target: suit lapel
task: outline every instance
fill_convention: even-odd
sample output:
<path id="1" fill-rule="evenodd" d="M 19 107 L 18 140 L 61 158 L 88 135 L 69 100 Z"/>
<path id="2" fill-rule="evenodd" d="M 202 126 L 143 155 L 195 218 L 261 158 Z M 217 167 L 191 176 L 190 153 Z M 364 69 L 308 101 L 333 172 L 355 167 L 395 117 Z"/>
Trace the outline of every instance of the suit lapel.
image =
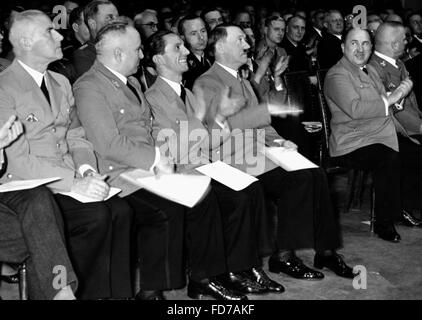
<path id="1" fill-rule="evenodd" d="M 33 105 L 39 106 L 44 115 L 45 121 L 50 121 L 53 119 L 53 115 L 51 107 L 40 88 L 32 77 L 19 63 L 16 58 L 9 68 L 13 70 L 17 77 L 19 83 L 22 89 L 22 94 L 28 96 L 28 103 L 35 104 Z"/>
<path id="2" fill-rule="evenodd" d="M 154 85 L 158 88 L 161 93 L 165 96 L 168 102 L 168 105 L 171 106 L 175 105 L 178 109 L 182 110 L 186 115 L 187 113 L 186 105 L 185 105 L 182 100 L 168 83 L 164 81 L 161 77 L 157 77 L 157 79 Z"/>
<path id="3" fill-rule="evenodd" d="M 48 91 L 50 96 L 51 108 L 53 115 L 54 119 L 56 119 L 59 113 L 61 107 L 61 103 L 63 95 L 60 84 L 56 80 L 53 75 L 46 71 L 45 78 L 46 83 Z"/>

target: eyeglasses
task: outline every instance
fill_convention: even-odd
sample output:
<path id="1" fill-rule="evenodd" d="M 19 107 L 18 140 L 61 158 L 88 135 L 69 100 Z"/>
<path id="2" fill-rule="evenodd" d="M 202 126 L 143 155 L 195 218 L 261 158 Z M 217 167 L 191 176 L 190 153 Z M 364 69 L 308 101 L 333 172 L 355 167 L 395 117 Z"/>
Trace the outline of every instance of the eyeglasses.
<path id="1" fill-rule="evenodd" d="M 158 24 L 153 22 L 149 22 L 151 23 L 143 24 L 139 24 L 142 25 L 147 26 L 152 29 L 157 28 L 158 28 Z"/>

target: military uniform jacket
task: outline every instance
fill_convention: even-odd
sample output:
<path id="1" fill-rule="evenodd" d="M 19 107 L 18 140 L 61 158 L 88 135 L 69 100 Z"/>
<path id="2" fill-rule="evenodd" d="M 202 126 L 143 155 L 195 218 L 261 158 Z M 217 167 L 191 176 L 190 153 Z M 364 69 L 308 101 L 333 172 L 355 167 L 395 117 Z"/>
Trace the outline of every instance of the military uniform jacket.
<path id="1" fill-rule="evenodd" d="M 83 164 L 89 164 L 96 170 L 96 160 L 90 143 L 84 138 L 85 134 L 83 128 L 77 125 L 76 116 L 74 112 L 74 100 L 69 82 L 64 76 L 50 71 L 46 71 L 46 85 L 49 91 L 51 105 L 50 105 L 35 81 L 16 59 L 5 71 L 0 74 L 0 124 L 4 124 L 11 115 L 15 115 L 23 123 L 24 133 L 5 150 L 8 161 L 6 171 L 0 181 L 5 182 L 13 180 L 32 179 L 52 177 L 62 177 L 60 181 L 52 183 L 48 186 L 54 191 L 70 191 L 73 184 L 77 169 Z"/>
<path id="2" fill-rule="evenodd" d="M 412 90 L 411 93 L 405 98 L 402 110 L 393 114 L 395 121 L 397 131 L 404 136 L 419 135 L 421 134 L 422 119 L 422 112 L 419 110 L 415 95 Z M 408 77 L 408 73 L 404 64 L 401 60 L 396 60 L 397 68 L 377 55 L 373 54 L 369 63 L 377 70 L 386 91 L 392 92 L 400 85 L 401 81 Z M 420 143 L 415 139 L 410 139 L 418 144 Z"/>
<path id="3" fill-rule="evenodd" d="M 133 77 L 129 77 L 128 81 L 136 88 L 140 101 L 128 87 L 99 61 L 95 61 L 91 69 L 75 82 L 73 89 L 77 106 L 77 112 L 80 120 L 86 131 L 87 138 L 93 145 L 98 161 L 98 167 L 101 174 L 107 174 L 109 177 L 108 181 L 111 185 L 123 189 L 119 196 L 125 196 L 140 188 L 130 184 L 120 177 L 120 173 L 137 168 L 149 170 L 154 163 L 156 151 L 152 134 L 152 119 L 149 105 L 141 91 L 140 83 Z"/>
<path id="4" fill-rule="evenodd" d="M 380 143 L 385 145 L 398 152 L 398 141 L 394 123 L 390 112 L 386 115 L 385 105 L 382 96 L 386 96 L 383 85 L 376 71 L 371 65 L 367 65 L 368 75 L 363 72 L 360 68 L 352 64 L 344 57 L 340 61 L 329 70 L 324 81 L 324 92 L 328 106 L 331 112 L 332 117 L 330 122 L 331 130 L 329 145 L 331 156 L 341 156 L 368 145 Z"/>

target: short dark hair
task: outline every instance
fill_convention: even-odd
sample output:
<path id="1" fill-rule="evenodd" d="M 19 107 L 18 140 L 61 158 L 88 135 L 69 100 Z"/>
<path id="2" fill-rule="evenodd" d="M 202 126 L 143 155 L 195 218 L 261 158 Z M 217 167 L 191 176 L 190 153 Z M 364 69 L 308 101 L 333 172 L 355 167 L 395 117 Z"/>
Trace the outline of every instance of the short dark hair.
<path id="1" fill-rule="evenodd" d="M 344 31 L 342 35 L 342 43 L 345 44 L 349 35 L 352 31 L 359 30 L 365 31 L 368 35 L 372 44 L 372 37 L 370 33 L 367 29 L 360 28 L 356 28 L 352 27 Z"/>
<path id="2" fill-rule="evenodd" d="M 215 47 L 217 42 L 221 40 L 226 39 L 228 35 L 227 30 L 227 28 L 232 27 L 240 28 L 240 27 L 234 24 L 221 24 L 214 28 L 211 32 L 209 36 L 208 45 L 208 49 L 209 55 L 215 57 Z"/>
<path id="3" fill-rule="evenodd" d="M 286 21 L 281 17 L 276 15 L 272 15 L 272 16 L 266 18 L 265 21 L 265 26 L 268 27 L 270 26 L 273 21 L 283 21 L 286 25 Z"/>
<path id="4" fill-rule="evenodd" d="M 84 20 L 88 27 L 88 20 L 94 18 L 98 12 L 98 9 L 100 5 L 109 5 L 109 4 L 113 5 L 114 4 L 110 1 L 106 0 L 94 0 L 86 5 L 84 9 Z"/>
<path id="5" fill-rule="evenodd" d="M 176 35 L 174 32 L 166 30 L 159 30 L 148 38 L 145 46 L 145 50 L 146 58 L 149 63 L 152 63 L 152 57 L 157 54 L 164 54 L 166 43 L 164 39 L 166 35 L 172 34 Z"/>
<path id="6" fill-rule="evenodd" d="M 197 15 L 193 14 L 189 14 L 185 16 L 179 21 L 178 27 L 178 31 L 180 35 L 184 35 L 185 28 L 184 27 L 185 22 L 193 20 L 200 19 L 204 22 L 204 26 L 205 24 L 205 23 L 201 17 Z"/>
<path id="7" fill-rule="evenodd" d="M 83 20 L 84 7 L 82 6 L 80 6 L 71 11 L 70 15 L 69 16 L 69 26 L 72 26 L 74 22 L 75 23 L 80 24 Z"/>
<path id="8" fill-rule="evenodd" d="M 210 12 L 214 11 L 218 11 L 221 14 L 220 10 L 216 7 L 208 7 L 203 10 L 202 11 L 200 16 L 203 20 L 205 23 L 206 19 L 205 21 L 205 15 Z"/>
<path id="9" fill-rule="evenodd" d="M 305 22 L 306 25 L 306 18 L 305 20 L 302 16 L 296 15 L 295 15 L 291 17 L 287 20 L 286 24 L 288 25 L 292 20 L 293 22 L 293 19 L 300 19 Z"/>

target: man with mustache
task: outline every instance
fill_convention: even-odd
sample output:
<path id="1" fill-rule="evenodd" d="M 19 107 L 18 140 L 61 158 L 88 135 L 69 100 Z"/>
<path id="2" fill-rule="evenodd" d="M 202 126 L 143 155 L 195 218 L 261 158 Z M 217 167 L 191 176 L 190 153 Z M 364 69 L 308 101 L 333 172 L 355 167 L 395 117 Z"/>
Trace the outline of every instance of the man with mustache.
<path id="1" fill-rule="evenodd" d="M 315 248 L 314 266 L 318 268 L 327 267 L 341 277 L 354 278 L 352 270 L 337 253 L 336 249 L 340 246 L 339 233 L 334 216 L 324 171 L 319 168 L 287 172 L 266 158 L 263 167 L 247 166 L 247 160 L 253 152 L 259 152 L 258 138 L 245 145 L 245 149 L 237 147 L 236 140 L 243 141 L 243 135 L 251 132 L 257 135 L 265 134 L 265 144 L 270 146 L 281 145 L 289 150 L 298 148 L 294 143 L 280 137 L 270 125 L 271 115 L 283 108 L 264 103 L 260 104 L 248 80 L 239 77 L 238 70 L 247 60 L 247 51 L 249 47 L 246 41 L 246 36 L 239 27 L 232 25 L 217 26 L 211 33 L 209 45 L 216 59 L 212 67 L 197 79 L 194 85 L 194 92 L 199 95 L 203 92 L 207 114 L 206 123 L 209 128 L 216 128 L 215 119 L 222 123 L 227 122 L 231 137 L 220 144 L 220 154 L 213 154 L 213 159 L 219 159 L 257 177 L 264 191 L 268 205 L 276 205 L 278 219 L 276 240 L 277 248 L 269 260 L 269 271 L 277 273 L 282 272 L 299 279 L 316 280 L 325 277 L 321 272 L 310 269 L 296 255 L 296 250 L 304 248 Z M 224 116 L 221 112 L 221 99 L 216 95 L 231 86 L 232 98 L 244 98 L 243 103 L 239 111 L 231 115 Z M 242 165 L 233 160 L 243 155 Z M 232 141 L 233 148 L 227 148 L 227 141 Z"/>
<path id="2" fill-rule="evenodd" d="M 394 227 L 394 223 L 401 213 L 399 160 L 397 135 L 392 115 L 396 110 L 395 104 L 408 95 L 413 83 L 408 79 L 403 79 L 388 97 L 383 85 L 375 69 L 371 65 L 367 65 L 372 49 L 371 39 L 367 30 L 351 28 L 343 38 L 342 50 L 344 54 L 342 59 L 328 71 L 325 79 L 324 92 L 331 114 L 330 156 L 337 158 L 340 163 L 359 168 L 371 170 L 373 174 L 375 189 L 375 232 L 382 239 L 393 242 L 400 242 L 400 236 Z"/>

